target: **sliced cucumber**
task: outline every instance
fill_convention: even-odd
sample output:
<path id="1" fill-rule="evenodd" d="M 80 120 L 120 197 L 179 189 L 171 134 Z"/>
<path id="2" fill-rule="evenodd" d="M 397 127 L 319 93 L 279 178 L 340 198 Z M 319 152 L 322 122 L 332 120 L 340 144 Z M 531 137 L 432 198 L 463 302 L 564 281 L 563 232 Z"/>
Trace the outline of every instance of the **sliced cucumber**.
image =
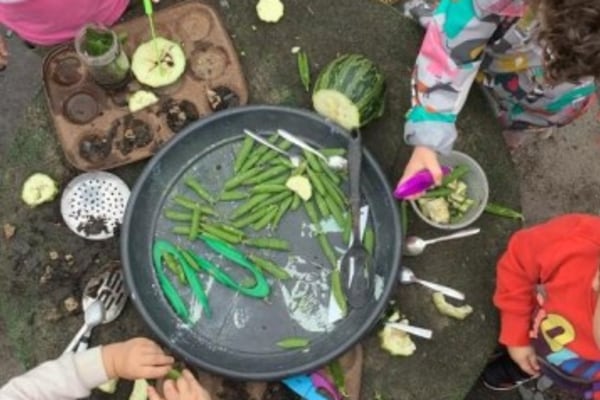
<path id="1" fill-rule="evenodd" d="M 23 185 L 21 197 L 24 202 L 31 207 L 35 207 L 45 202 L 48 202 L 53 200 L 59 192 L 57 183 L 49 176 L 41 173 L 34 173 L 33 175 L 29 176 Z"/>
<path id="2" fill-rule="evenodd" d="M 349 129 L 360 126 L 360 113 L 357 107 L 347 96 L 336 90 L 328 89 L 321 89 L 313 95 L 313 106 L 318 113 L 327 117 L 335 121 L 345 128 Z"/>
<path id="3" fill-rule="evenodd" d="M 185 69 L 186 63 L 185 55 L 180 45 L 174 42 L 161 37 L 158 37 L 147 42 L 141 44 L 134 52 L 131 65 L 132 71 L 138 81 L 143 84 L 156 88 L 168 85 L 174 83 L 183 73 Z"/>
<path id="4" fill-rule="evenodd" d="M 265 22 L 274 23 L 278 22 L 282 18 L 284 14 L 284 7 L 283 3 L 279 0 L 260 0 L 256 6 L 256 11 L 259 19 Z"/>
<path id="5" fill-rule="evenodd" d="M 144 90 L 138 90 L 129 97 L 128 104 L 129 110 L 133 113 L 156 103 L 159 101 L 158 97 L 152 92 Z"/>

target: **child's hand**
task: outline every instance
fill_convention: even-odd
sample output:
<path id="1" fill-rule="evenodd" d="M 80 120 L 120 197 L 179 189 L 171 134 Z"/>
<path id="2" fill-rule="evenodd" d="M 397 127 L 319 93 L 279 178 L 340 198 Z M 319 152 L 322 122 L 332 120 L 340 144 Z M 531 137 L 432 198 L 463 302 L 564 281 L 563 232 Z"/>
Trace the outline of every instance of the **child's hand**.
<path id="1" fill-rule="evenodd" d="M 6 66 L 8 62 L 8 57 L 9 53 L 8 52 L 8 48 L 4 39 L 1 35 L 0 38 L 0 71 L 4 69 Z"/>
<path id="2" fill-rule="evenodd" d="M 416 146 L 413 151 L 410 159 L 405 168 L 403 175 L 398 183 L 402 183 L 419 171 L 425 169 L 429 170 L 433 177 L 436 185 L 440 185 L 443 174 L 435 151 L 425 146 Z M 413 197 L 419 197 L 418 193 Z"/>
<path id="3" fill-rule="evenodd" d="M 533 376 L 538 375 L 540 371 L 540 368 L 537 360 L 535 351 L 532 346 L 508 346 L 507 350 L 510 356 L 519 366 L 523 371 Z"/>
<path id="4" fill-rule="evenodd" d="M 148 388 L 148 392 L 149 400 L 211 400 L 210 396 L 206 390 L 201 387 L 190 371 L 186 369 L 182 372 L 182 377 L 175 381 L 169 379 L 164 382 L 163 389 L 164 397 L 161 397 L 158 393 L 155 388 L 151 387 Z"/>
<path id="5" fill-rule="evenodd" d="M 145 338 L 135 338 L 127 341 L 111 344 L 103 347 L 102 351 L 105 368 L 109 378 L 121 378 L 130 380 L 141 379 L 151 379 L 164 377 L 170 370 L 174 362 L 174 358 L 165 354 L 161 348 L 154 342 Z"/>

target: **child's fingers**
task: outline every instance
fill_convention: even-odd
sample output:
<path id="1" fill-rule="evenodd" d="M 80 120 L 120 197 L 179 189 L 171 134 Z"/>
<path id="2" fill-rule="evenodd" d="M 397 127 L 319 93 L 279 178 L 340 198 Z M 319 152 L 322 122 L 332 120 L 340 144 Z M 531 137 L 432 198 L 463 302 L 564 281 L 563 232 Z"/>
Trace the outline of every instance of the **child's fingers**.
<path id="1" fill-rule="evenodd" d="M 152 353 L 150 354 L 146 354 L 141 358 L 142 364 L 152 366 L 157 366 L 172 365 L 175 361 L 173 357 L 163 354 Z"/>
<path id="2" fill-rule="evenodd" d="M 176 390 L 175 383 L 171 380 L 166 380 L 163 387 L 164 397 L 165 395 L 165 400 L 178 400 L 181 398 L 180 394 L 177 389 Z"/>
<path id="3" fill-rule="evenodd" d="M 172 365 L 166 365 L 164 366 L 143 366 L 140 372 L 145 379 L 153 379 L 165 377 L 171 369 Z"/>
<path id="4" fill-rule="evenodd" d="M 192 387 L 190 382 L 189 381 L 189 377 L 186 375 L 184 375 L 176 381 L 176 383 L 177 389 L 182 397 L 186 398 L 191 397 L 191 389 Z"/>
<path id="5" fill-rule="evenodd" d="M 185 379 L 187 379 L 190 385 L 192 392 L 193 397 L 192 398 L 200 400 L 210 400 L 210 397 L 208 393 L 200 384 L 193 374 L 186 368 L 182 373 Z"/>
<path id="6" fill-rule="evenodd" d="M 539 363 L 535 354 L 528 356 L 529 360 L 529 363 L 533 371 L 537 374 L 539 373 L 540 369 Z"/>
<path id="7" fill-rule="evenodd" d="M 153 386 L 149 386 L 147 391 L 148 397 L 149 400 L 163 400 L 156 390 Z"/>

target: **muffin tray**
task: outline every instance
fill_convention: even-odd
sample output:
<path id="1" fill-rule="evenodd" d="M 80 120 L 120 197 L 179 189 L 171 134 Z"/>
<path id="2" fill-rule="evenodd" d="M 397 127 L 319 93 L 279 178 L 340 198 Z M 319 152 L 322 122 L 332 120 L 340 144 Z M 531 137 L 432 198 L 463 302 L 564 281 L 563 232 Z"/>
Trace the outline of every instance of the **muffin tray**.
<path id="1" fill-rule="evenodd" d="M 96 84 L 79 58 L 72 43 L 56 47 L 45 58 L 43 64 L 43 85 L 52 120 L 67 160 L 75 167 L 81 170 L 110 169 L 152 156 L 160 146 L 191 122 L 222 109 L 246 104 L 248 97 L 247 86 L 237 54 L 219 16 L 210 6 L 195 0 L 190 0 L 155 12 L 154 17 L 157 35 L 181 44 L 186 56 L 186 70 L 180 79 L 173 84 L 162 88 L 154 89 L 143 86 L 131 75 L 129 80 L 119 88 L 107 89 Z M 137 46 L 151 39 L 148 18 L 140 17 L 113 27 L 120 38 L 124 38 L 122 46 L 130 60 Z M 140 89 L 149 90 L 158 96 L 159 102 L 134 113 L 128 112 L 128 96 Z"/>

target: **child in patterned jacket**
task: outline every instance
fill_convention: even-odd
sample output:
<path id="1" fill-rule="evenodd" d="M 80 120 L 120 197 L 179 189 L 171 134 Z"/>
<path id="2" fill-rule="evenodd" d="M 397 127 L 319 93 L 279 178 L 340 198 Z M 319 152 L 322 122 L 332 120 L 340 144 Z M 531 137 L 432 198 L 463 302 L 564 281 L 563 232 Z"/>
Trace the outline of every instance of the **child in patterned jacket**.
<path id="1" fill-rule="evenodd" d="M 548 132 L 550 128 L 565 125 L 583 113 L 595 98 L 595 79 L 600 73 L 600 1 L 581 0 L 442 0 L 435 9 L 423 0 L 410 0 L 405 5 L 405 11 L 426 26 L 427 30 L 414 68 L 412 80 L 412 107 L 408 112 L 404 133 L 406 142 L 415 147 L 400 182 L 422 169 L 428 169 L 439 184 L 442 174 L 436 154 L 450 152 L 457 135 L 455 122 L 474 80 L 479 82 L 493 105 L 497 116 L 505 129 L 504 136 L 509 147 L 516 148 L 533 132 Z"/>

